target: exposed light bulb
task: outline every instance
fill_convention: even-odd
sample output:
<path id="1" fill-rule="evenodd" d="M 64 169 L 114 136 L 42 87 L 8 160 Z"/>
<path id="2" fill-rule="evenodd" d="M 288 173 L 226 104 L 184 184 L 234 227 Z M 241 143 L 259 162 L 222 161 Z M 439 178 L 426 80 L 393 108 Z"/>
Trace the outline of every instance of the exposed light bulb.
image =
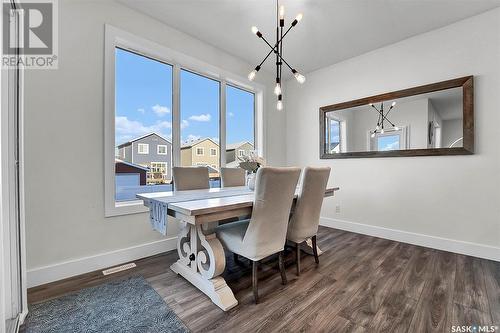
<path id="1" fill-rule="evenodd" d="M 253 81 L 256 76 L 257 72 L 258 71 L 255 70 L 251 71 L 248 75 L 248 79 L 251 81 Z"/>
<path id="2" fill-rule="evenodd" d="M 305 76 L 299 73 L 299 72 L 295 72 L 297 73 L 294 73 L 294 75 L 297 81 L 301 84 L 303 84 L 306 80 Z"/>
<path id="3" fill-rule="evenodd" d="M 395 131 L 399 131 L 399 127 L 397 126 L 395 126 L 394 129 Z"/>
<path id="4" fill-rule="evenodd" d="M 257 27 L 256 26 L 252 26 L 251 29 L 252 33 L 257 35 L 257 34 L 259 31 Z"/>
<path id="5" fill-rule="evenodd" d="M 274 89 L 274 94 L 277 95 L 281 95 L 281 91 L 282 93 L 280 83 L 277 83 Z"/>
<path id="6" fill-rule="evenodd" d="M 378 124 L 376 127 L 376 131 L 377 131 L 381 128 L 380 127 Z"/>
<path id="7" fill-rule="evenodd" d="M 373 103 L 369 103 L 369 106 L 372 107 L 373 105 Z"/>
<path id="8" fill-rule="evenodd" d="M 381 129 L 380 133 L 383 134 L 384 134 L 384 129 Z"/>
<path id="9" fill-rule="evenodd" d="M 391 106 L 394 107 L 396 105 L 396 101 L 394 101 Z"/>
<path id="10" fill-rule="evenodd" d="M 300 13 L 296 16 L 295 21 L 296 19 L 298 23 L 299 22 L 302 20 L 303 16 L 303 15 L 304 14 Z"/>
<path id="11" fill-rule="evenodd" d="M 374 131 L 371 135 L 371 138 L 374 138 L 375 136 L 376 131 L 375 133 Z"/>
<path id="12" fill-rule="evenodd" d="M 282 4 L 279 8 L 279 16 L 280 20 L 284 20 L 285 12 L 285 8 Z"/>
<path id="13" fill-rule="evenodd" d="M 278 100 L 277 105 L 277 110 L 281 111 L 282 109 L 283 111 L 283 104 L 281 100 Z"/>

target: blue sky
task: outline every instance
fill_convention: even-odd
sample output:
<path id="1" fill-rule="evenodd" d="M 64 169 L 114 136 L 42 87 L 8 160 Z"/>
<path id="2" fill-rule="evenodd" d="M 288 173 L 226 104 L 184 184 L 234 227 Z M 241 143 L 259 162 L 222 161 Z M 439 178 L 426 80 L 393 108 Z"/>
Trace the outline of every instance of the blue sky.
<path id="1" fill-rule="evenodd" d="M 397 135 L 391 135 L 389 136 L 382 136 L 378 137 L 378 151 L 382 151 L 397 150 L 399 149 L 399 136 Z"/>
<path id="2" fill-rule="evenodd" d="M 172 123 L 172 66 L 119 49 L 116 49 L 116 58 L 115 84 L 116 90 L 116 110 L 115 139 L 117 145 L 144 134 L 155 132 L 170 140 Z M 218 141 L 219 135 L 219 83 L 215 81 L 187 71 L 181 70 L 181 140 L 187 140 L 208 137 Z M 226 91 L 227 99 L 226 105 L 227 143 L 246 141 L 253 142 L 253 108 L 254 98 L 253 94 L 234 87 L 228 86 Z"/>

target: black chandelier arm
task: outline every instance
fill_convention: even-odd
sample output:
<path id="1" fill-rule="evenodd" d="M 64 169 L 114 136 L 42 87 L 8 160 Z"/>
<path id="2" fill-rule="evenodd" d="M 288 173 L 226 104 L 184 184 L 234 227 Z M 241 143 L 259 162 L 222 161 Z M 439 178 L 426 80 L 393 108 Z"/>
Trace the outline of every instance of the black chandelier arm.
<path id="1" fill-rule="evenodd" d="M 275 51 L 274 50 L 274 49 L 268 41 L 262 36 L 261 39 L 265 40 L 263 41 L 272 49 L 271 53 L 272 52 L 274 51 L 280 59 L 282 61 L 283 61 L 292 72 L 293 74 L 293 69 L 286 61 L 281 55 L 279 52 Z"/>
<path id="2" fill-rule="evenodd" d="M 393 127 L 395 126 L 387 117 L 387 116 L 389 112 L 388 111 L 385 115 L 372 104 L 371 106 L 379 113 L 379 118 L 381 115 L 382 119 L 382 124 L 383 122 L 383 120 L 387 120 Z"/>

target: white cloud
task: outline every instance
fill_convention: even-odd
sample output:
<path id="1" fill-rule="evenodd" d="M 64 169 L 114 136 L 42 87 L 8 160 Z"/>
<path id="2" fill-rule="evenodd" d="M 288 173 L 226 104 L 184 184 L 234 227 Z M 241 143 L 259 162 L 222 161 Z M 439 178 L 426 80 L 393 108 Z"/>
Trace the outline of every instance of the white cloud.
<path id="1" fill-rule="evenodd" d="M 203 122 L 207 122 L 211 120 L 211 115 L 207 113 L 207 114 L 194 115 L 189 117 L 190 120 Z"/>
<path id="2" fill-rule="evenodd" d="M 233 112 L 229 112 L 228 114 L 231 118 L 232 116 L 233 118 L 234 114 Z"/>
<path id="3" fill-rule="evenodd" d="M 186 142 L 194 141 L 200 139 L 201 137 L 201 136 L 190 134 L 187 137 Z"/>
<path id="4" fill-rule="evenodd" d="M 189 126 L 189 122 L 186 120 L 182 120 L 181 123 L 181 129 L 183 129 Z"/>
<path id="5" fill-rule="evenodd" d="M 386 146 L 381 149 L 382 151 L 386 151 L 395 150 L 399 149 L 399 141 L 395 141 L 395 142 L 390 143 L 386 145 Z"/>
<path id="6" fill-rule="evenodd" d="M 145 109 L 143 108 L 138 108 L 137 111 L 143 114 L 145 113 Z"/>
<path id="7" fill-rule="evenodd" d="M 152 106 L 152 110 L 160 117 L 162 117 L 166 114 L 170 113 L 170 109 L 168 107 L 159 105 L 160 104 L 155 104 L 157 105 Z"/>
<path id="8" fill-rule="evenodd" d="M 144 125 L 141 121 L 130 120 L 124 116 L 117 116 L 115 119 L 115 132 L 117 143 L 118 144 L 125 142 L 136 137 L 151 133 L 153 132 L 168 138 L 170 135 L 169 133 L 165 134 L 164 131 L 171 128 L 172 126 L 171 122 L 165 121 L 159 121 L 152 125 Z"/>

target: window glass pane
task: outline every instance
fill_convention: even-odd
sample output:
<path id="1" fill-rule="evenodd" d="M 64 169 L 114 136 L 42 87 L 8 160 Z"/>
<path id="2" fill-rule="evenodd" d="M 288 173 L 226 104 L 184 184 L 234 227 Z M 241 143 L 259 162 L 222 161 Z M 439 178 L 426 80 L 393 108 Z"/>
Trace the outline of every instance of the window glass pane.
<path id="1" fill-rule="evenodd" d="M 378 136 L 377 139 L 377 150 L 380 151 L 398 150 L 400 147 L 399 139 L 399 135 L 389 135 L 387 136 Z"/>
<path id="2" fill-rule="evenodd" d="M 326 149 L 328 153 L 339 153 L 340 151 L 340 121 L 334 119 L 328 118 L 327 121 L 326 135 L 326 139 L 325 141 L 327 145 Z"/>
<path id="3" fill-rule="evenodd" d="M 254 104 L 255 97 L 253 93 L 228 85 L 226 87 L 226 167 L 238 167 L 239 160 L 238 158 L 252 153 L 255 149 L 254 124 Z"/>
<path id="4" fill-rule="evenodd" d="M 209 166 L 210 182 L 211 187 L 220 187 L 219 169 L 220 165 L 219 154 L 212 156 L 209 150 L 213 148 L 220 152 L 219 139 L 219 116 L 220 108 L 219 104 L 220 86 L 219 82 L 197 74 L 181 69 L 180 96 L 181 130 L 181 166 Z"/>
<path id="5" fill-rule="evenodd" d="M 172 158 L 171 130 L 172 118 L 171 110 L 172 106 L 172 66 L 135 53 L 116 48 L 115 53 L 115 157 L 115 179 L 116 201 L 136 200 L 136 193 L 170 191 Z M 158 145 L 164 145 L 166 154 L 158 154 Z"/>

